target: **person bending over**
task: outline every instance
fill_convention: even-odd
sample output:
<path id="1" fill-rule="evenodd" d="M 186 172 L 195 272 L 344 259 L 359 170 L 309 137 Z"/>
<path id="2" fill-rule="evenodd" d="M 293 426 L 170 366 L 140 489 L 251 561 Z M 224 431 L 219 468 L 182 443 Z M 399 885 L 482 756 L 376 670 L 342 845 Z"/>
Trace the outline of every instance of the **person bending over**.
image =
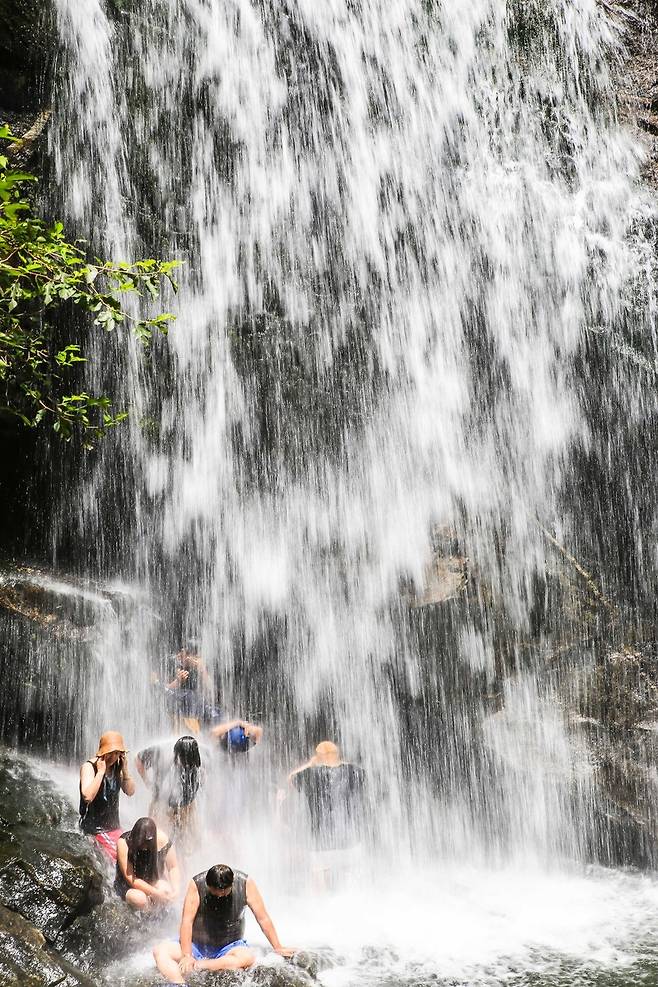
<path id="1" fill-rule="evenodd" d="M 189 884 L 183 908 L 179 942 L 166 941 L 158 944 L 153 953 L 158 970 L 171 984 L 184 984 L 186 975 L 193 971 L 213 971 L 246 969 L 255 963 L 255 954 L 244 939 L 244 915 L 246 907 L 250 908 L 259 925 L 275 952 L 283 956 L 291 956 L 295 951 L 282 946 L 259 891 L 252 879 L 240 871 L 233 871 L 227 864 L 216 864 L 205 873 L 197 874 Z"/>
<path id="2" fill-rule="evenodd" d="M 202 761 L 199 746 L 194 737 L 186 736 L 178 739 L 172 749 L 169 743 L 156 745 L 142 750 L 136 756 L 136 769 L 153 793 L 149 812 L 156 820 L 165 822 L 177 841 L 193 835 L 195 827 L 195 801 L 203 781 Z"/>
<path id="3" fill-rule="evenodd" d="M 180 887 L 180 876 L 175 850 L 169 837 L 157 828 L 155 821 L 148 817 L 141 817 L 134 825 L 131 831 L 122 833 L 117 845 L 117 863 L 114 887 L 117 894 L 136 910 L 143 910 L 155 906 L 166 906 L 177 897 Z"/>
<path id="4" fill-rule="evenodd" d="M 210 731 L 211 735 L 216 738 L 221 748 L 228 754 L 247 753 L 253 747 L 259 743 L 263 735 L 263 728 L 240 718 L 236 718 L 216 725 Z"/>
<path id="5" fill-rule="evenodd" d="M 111 860 L 116 861 L 117 842 L 122 832 L 119 817 L 119 800 L 120 790 L 129 797 L 134 794 L 135 784 L 129 773 L 127 765 L 127 752 L 122 735 L 114 731 L 108 731 L 101 736 L 95 758 L 86 761 L 80 768 L 79 800 L 80 827 L 85 834 L 93 837 L 98 845 Z"/>

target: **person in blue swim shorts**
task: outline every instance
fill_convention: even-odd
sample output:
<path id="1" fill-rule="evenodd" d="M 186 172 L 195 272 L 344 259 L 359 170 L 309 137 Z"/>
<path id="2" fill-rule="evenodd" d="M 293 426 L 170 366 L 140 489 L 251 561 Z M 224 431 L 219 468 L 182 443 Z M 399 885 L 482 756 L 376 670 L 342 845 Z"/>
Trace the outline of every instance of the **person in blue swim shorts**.
<path id="1" fill-rule="evenodd" d="M 178 941 L 163 941 L 152 950 L 156 965 L 169 984 L 184 984 L 186 975 L 193 971 L 212 971 L 246 969 L 255 963 L 255 953 L 244 939 L 245 909 L 249 907 L 274 951 L 283 956 L 292 956 L 295 950 L 281 946 L 276 930 L 254 881 L 241 871 L 234 871 L 226 864 L 216 864 L 205 873 L 198 874 L 190 881 L 185 898 Z"/>

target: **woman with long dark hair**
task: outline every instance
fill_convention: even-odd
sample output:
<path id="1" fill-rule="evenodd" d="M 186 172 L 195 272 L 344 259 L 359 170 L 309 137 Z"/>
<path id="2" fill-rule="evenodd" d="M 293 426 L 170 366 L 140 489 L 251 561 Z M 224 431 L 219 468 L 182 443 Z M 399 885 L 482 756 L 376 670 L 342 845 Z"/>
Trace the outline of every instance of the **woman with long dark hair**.
<path id="1" fill-rule="evenodd" d="M 195 821 L 195 801 L 203 781 L 201 755 L 196 738 L 184 735 L 175 742 L 172 753 L 166 750 L 166 745 L 157 745 L 138 752 L 136 763 L 137 769 L 144 781 L 152 790 L 151 815 L 166 825 L 173 834 L 180 848 L 181 837 L 187 837 L 191 842 Z"/>
<path id="2" fill-rule="evenodd" d="M 124 832 L 118 841 L 115 891 L 134 908 L 140 910 L 156 905 L 165 906 L 176 898 L 180 885 L 180 877 L 175 850 L 169 837 L 157 828 L 155 821 L 149 817 L 141 817 L 134 825 L 130 832 Z"/>

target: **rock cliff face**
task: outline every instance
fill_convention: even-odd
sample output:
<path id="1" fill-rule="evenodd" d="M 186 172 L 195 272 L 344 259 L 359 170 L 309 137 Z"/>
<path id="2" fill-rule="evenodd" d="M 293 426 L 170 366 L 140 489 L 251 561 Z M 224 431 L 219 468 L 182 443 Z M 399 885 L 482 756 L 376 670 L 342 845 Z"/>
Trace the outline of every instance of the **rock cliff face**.
<path id="1" fill-rule="evenodd" d="M 658 677 L 654 647 L 646 629 L 631 642 L 620 640 L 618 630 L 603 628 L 595 611 L 590 623 L 597 626 L 592 667 L 575 675 L 567 661 L 563 662 L 564 704 L 574 731 L 582 735 L 589 751 L 602 797 L 597 843 L 591 854 L 605 860 L 654 866 L 657 828 L 653 806 L 656 796 L 653 766 L 658 749 Z M 39 816 L 40 806 L 0 812 L 0 945 L 6 948 L 8 959 L 0 952 L 0 971 L 7 971 L 7 983 L 31 983 L 25 970 L 33 963 L 54 964 L 86 956 L 94 922 L 111 927 L 113 906 L 107 902 L 90 913 L 100 882 L 98 866 L 75 834 L 48 836 L 47 846 L 39 829 L 64 819 L 66 810 L 43 798 L 51 807 L 51 816 Z M 627 56 L 618 71 L 619 113 L 645 149 L 642 176 L 658 194 L 658 3 L 647 0 L 598 0 L 604 12 L 624 34 Z M 44 0 L 0 0 L 0 117 L 11 122 L 16 132 L 24 133 L 47 104 L 45 79 L 55 47 Z M 0 554 L 23 552 L 33 515 L 48 512 L 43 490 L 31 498 L 25 493 L 36 489 L 37 444 L 32 433 L 20 432 L 14 422 L 0 419 L 0 460 L 5 467 L 0 473 Z M 66 615 L 35 587 L 15 582 L 0 587 L 0 609 L 17 630 L 20 645 L 4 661 L 19 663 L 34 629 L 68 641 L 84 639 L 85 624 L 70 613 Z M 434 572 L 417 602 L 435 605 L 450 578 L 458 592 L 464 572 L 459 558 L 448 572 Z M 270 434 L 279 409 L 280 396 L 264 392 L 259 401 L 264 433 Z M 35 708 L 33 725 L 22 719 L 15 733 L 36 738 L 43 724 L 44 709 Z M 9 763 L 0 762 L 0 790 L 21 781 Z M 51 869 L 61 883 L 57 888 L 40 880 L 40 869 Z M 255 362 L 261 356 L 256 331 L 252 331 L 249 353 Z M 581 637 L 589 639 L 590 631 L 582 614 L 578 615 Z M 501 679 L 515 670 L 502 662 L 498 673 Z M 45 971 L 39 983 L 60 982 Z M 413 619 L 432 623 L 422 612 Z M 426 631 L 435 643 L 436 627 Z M 108 956 L 114 939 L 106 937 Z M 90 969 L 91 961 L 88 955 L 83 968 Z M 61 951 L 54 959 L 53 945 Z"/>
<path id="2" fill-rule="evenodd" d="M 102 900 L 103 870 L 86 840 L 76 830 L 75 818 L 69 805 L 46 780 L 36 776 L 25 761 L 13 753 L 2 751 L 0 757 L 0 978 L 4 987 L 43 987 L 58 984 L 74 987 L 90 985 L 91 981 L 62 958 L 55 947 L 67 931 L 71 929 Z"/>
<path id="3" fill-rule="evenodd" d="M 0 108 L 5 112 L 28 114 L 41 104 L 45 90 L 45 73 L 53 53 L 52 34 L 49 29 L 50 9 L 50 0 L 0 0 L 0 22 L 3 26 L 0 42 Z"/>
<path id="4" fill-rule="evenodd" d="M 602 3 L 603 7 L 624 32 L 627 54 L 618 76 L 619 103 L 621 116 L 627 126 L 631 128 L 647 154 L 642 171 L 643 179 L 658 191 L 658 6 L 654 0 L 627 0 L 623 3 Z"/>

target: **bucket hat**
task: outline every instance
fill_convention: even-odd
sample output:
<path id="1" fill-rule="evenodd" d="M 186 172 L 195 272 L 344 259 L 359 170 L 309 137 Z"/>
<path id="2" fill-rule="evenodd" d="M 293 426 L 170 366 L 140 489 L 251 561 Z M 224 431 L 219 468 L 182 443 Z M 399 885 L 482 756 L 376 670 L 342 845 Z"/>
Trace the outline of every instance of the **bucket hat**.
<path id="1" fill-rule="evenodd" d="M 103 734 L 99 741 L 99 745 L 96 756 L 100 757 L 112 752 L 117 751 L 123 753 L 127 752 L 125 745 L 123 736 L 119 733 L 115 731 L 108 731 Z"/>

